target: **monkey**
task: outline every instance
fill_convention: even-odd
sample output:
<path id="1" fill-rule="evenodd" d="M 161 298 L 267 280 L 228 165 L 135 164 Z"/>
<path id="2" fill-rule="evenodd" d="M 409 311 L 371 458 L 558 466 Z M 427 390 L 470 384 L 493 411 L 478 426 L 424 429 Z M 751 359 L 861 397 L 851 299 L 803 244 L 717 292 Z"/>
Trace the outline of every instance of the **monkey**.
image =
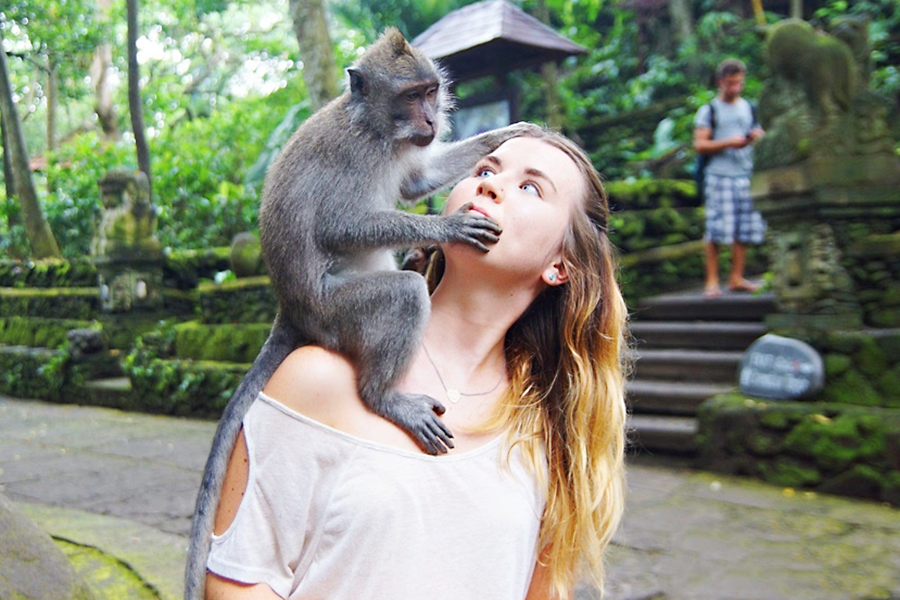
<path id="1" fill-rule="evenodd" d="M 452 105 L 445 71 L 409 44 L 396 28 L 390 28 L 347 70 L 348 88 L 303 123 L 284 146 L 265 177 L 259 216 L 261 250 L 279 306 L 269 338 L 224 410 L 215 434 L 195 507 L 185 578 L 185 600 L 201 600 L 204 594 L 206 561 L 224 474 L 246 411 L 286 355 L 302 344 L 315 343 L 348 357 L 356 367 L 359 396 L 372 411 L 403 427 L 429 454 L 445 453 L 452 446 L 452 434 L 440 419 L 444 406 L 429 396 L 402 393 L 392 388 L 419 345 L 430 307 L 425 281 L 418 273 L 397 270 L 393 249 L 447 242 L 466 243 L 486 253 L 502 232 L 498 224 L 465 205 L 450 215 L 418 215 L 396 209 L 397 200 L 412 202 L 451 184 L 501 143 L 536 126 L 522 122 L 456 142 L 440 141 L 447 128 L 447 112 Z"/>

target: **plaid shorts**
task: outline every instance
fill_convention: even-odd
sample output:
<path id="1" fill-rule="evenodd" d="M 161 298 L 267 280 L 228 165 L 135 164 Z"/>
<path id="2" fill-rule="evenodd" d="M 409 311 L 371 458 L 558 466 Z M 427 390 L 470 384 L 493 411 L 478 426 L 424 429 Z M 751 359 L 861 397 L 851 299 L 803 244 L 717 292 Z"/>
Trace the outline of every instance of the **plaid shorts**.
<path id="1" fill-rule="evenodd" d="M 705 177 L 705 231 L 704 240 L 719 244 L 731 244 L 737 242 L 751 244 L 758 244 L 763 242 L 767 226 L 761 214 L 753 209 L 750 193 L 750 178 L 720 176 L 707 173 Z"/>

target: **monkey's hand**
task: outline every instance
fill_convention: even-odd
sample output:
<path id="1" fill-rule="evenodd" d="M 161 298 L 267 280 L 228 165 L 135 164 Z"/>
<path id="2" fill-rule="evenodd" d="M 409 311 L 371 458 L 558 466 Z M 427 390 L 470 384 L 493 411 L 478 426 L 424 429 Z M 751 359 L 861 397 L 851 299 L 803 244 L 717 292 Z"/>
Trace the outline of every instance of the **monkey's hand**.
<path id="1" fill-rule="evenodd" d="M 492 244 L 497 242 L 502 231 L 499 225 L 491 219 L 481 214 L 471 210 L 475 204 L 470 202 L 465 204 L 452 214 L 443 217 L 443 223 L 446 228 L 445 241 L 467 243 L 477 248 L 483 252 L 488 252 L 489 249 L 486 244 Z"/>

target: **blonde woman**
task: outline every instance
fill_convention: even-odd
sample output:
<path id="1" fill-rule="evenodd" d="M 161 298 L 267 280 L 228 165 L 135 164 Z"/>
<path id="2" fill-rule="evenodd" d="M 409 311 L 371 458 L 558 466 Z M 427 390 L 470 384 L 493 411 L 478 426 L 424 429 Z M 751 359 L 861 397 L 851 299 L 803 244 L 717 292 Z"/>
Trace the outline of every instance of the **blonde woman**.
<path id="1" fill-rule="evenodd" d="M 454 448 L 445 456 L 427 456 L 403 430 L 368 411 L 357 395 L 353 365 L 345 359 L 315 346 L 299 348 L 281 365 L 247 415 L 225 481 L 208 565 L 207 598 L 328 598 L 499 600 L 570 598 L 576 582 L 589 575 L 602 588 L 604 552 L 623 511 L 625 411 L 622 362 L 626 311 L 616 281 L 612 248 L 606 234 L 608 206 L 600 178 L 581 149 L 559 134 L 540 131 L 508 141 L 482 160 L 451 192 L 445 209 L 452 212 L 467 204 L 499 223 L 504 232 L 486 254 L 462 244 L 445 244 L 430 269 L 432 310 L 422 346 L 401 383 L 402 389 L 433 395 L 448 407 L 442 419 L 454 434 Z"/>

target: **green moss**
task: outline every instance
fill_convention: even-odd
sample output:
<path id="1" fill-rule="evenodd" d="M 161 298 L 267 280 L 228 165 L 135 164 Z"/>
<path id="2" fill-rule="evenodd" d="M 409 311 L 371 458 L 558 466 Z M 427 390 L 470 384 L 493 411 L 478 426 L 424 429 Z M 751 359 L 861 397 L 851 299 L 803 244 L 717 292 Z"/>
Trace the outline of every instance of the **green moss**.
<path id="1" fill-rule="evenodd" d="M 22 288 L 27 287 L 87 287 L 97 284 L 97 273 L 95 267 L 87 257 L 77 259 L 47 259 L 35 261 L 0 260 L 0 287 Z"/>
<path id="2" fill-rule="evenodd" d="M 868 336 L 861 339 L 860 349 L 854 355 L 854 360 L 857 366 L 862 373 L 871 377 L 877 376 L 884 372 L 888 367 L 889 361 L 887 356 L 873 337 Z"/>
<path id="3" fill-rule="evenodd" d="M 226 246 L 199 250 L 184 250 L 171 252 L 165 259 L 163 270 L 166 285 L 175 288 L 185 290 L 193 288 L 203 279 L 212 279 L 217 272 L 224 271 L 230 268 L 230 248 Z"/>
<path id="4" fill-rule="evenodd" d="M 100 328 L 100 324 L 95 321 L 63 319 L 46 319 L 35 317 L 7 317 L 0 319 L 0 344 L 16 346 L 55 348 L 66 342 L 67 332 L 73 329 Z"/>
<path id="5" fill-rule="evenodd" d="M 92 288 L 28 288 L 24 289 L 0 288 L 0 316 L 27 316 L 51 318 L 62 315 L 72 319 L 91 319 L 100 312 L 99 288 Z"/>
<path id="6" fill-rule="evenodd" d="M 803 465 L 789 458 L 777 458 L 771 466 L 766 464 L 761 466 L 761 475 L 765 480 L 780 486 L 801 488 L 818 484 L 822 480 L 822 476 L 819 471 L 812 467 Z"/>
<path id="7" fill-rule="evenodd" d="M 198 298 L 203 322 L 210 324 L 231 323 L 266 323 L 271 324 L 277 311 L 277 300 L 267 276 L 244 278 L 219 284 L 205 283 L 198 286 Z"/>
<path id="8" fill-rule="evenodd" d="M 848 370 L 852 363 L 851 357 L 841 354 L 827 354 L 824 358 L 825 373 L 827 378 L 831 378 L 840 375 Z"/>
<path id="9" fill-rule="evenodd" d="M 878 377 L 877 382 L 878 388 L 884 397 L 886 406 L 900 406 L 900 363 Z"/>
<path id="10" fill-rule="evenodd" d="M 146 582 L 134 571 L 115 557 L 105 554 L 98 549 L 73 543 L 66 540 L 55 539 L 55 543 L 69 559 L 75 571 L 87 585 L 96 600 L 117 600 L 121 599 L 140 600 L 158 600 L 159 596 L 150 585 Z"/>
<path id="11" fill-rule="evenodd" d="M 252 363 L 268 336 L 271 328 L 270 324 L 222 325 L 203 325 L 197 322 L 189 322 L 176 326 L 175 352 L 178 358 L 246 363 Z"/>
<path id="12" fill-rule="evenodd" d="M 841 377 L 831 383 L 827 384 L 823 392 L 823 398 L 828 401 L 865 406 L 880 406 L 883 402 L 883 398 L 873 387 L 869 379 L 857 371 L 851 369 Z"/>
<path id="13" fill-rule="evenodd" d="M 787 411 L 777 410 L 766 411 L 760 418 L 760 424 L 764 427 L 775 430 L 785 430 L 789 428 L 791 424 L 791 420 L 788 415 Z"/>

